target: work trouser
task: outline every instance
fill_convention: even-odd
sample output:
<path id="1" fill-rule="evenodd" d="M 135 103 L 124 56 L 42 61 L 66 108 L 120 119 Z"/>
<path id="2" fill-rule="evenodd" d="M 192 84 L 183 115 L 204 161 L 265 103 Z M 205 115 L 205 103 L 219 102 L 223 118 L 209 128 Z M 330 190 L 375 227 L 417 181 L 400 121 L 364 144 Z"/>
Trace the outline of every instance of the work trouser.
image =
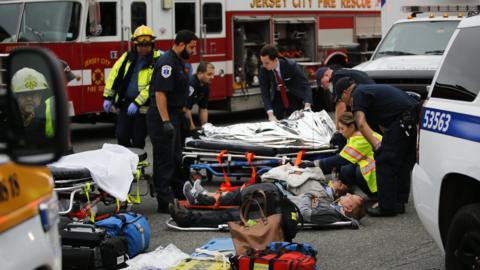
<path id="1" fill-rule="evenodd" d="M 118 144 L 127 147 L 144 148 L 147 132 L 146 115 L 138 110 L 135 115 L 131 116 L 127 116 L 127 111 L 128 107 L 131 103 L 131 99 L 130 101 L 127 100 L 121 104 L 119 109 L 119 113 L 117 117 L 116 130 L 116 135 Z"/>
<path id="2" fill-rule="evenodd" d="M 163 122 L 160 116 L 155 102 L 151 102 L 147 115 L 148 132 L 153 146 L 153 176 L 157 197 L 158 203 L 160 207 L 167 207 L 168 203 L 172 202 L 174 198 L 184 199 L 182 188 L 185 180 L 182 175 L 181 169 L 182 147 L 180 130 L 183 119 L 180 110 L 169 111 L 170 121 L 175 128 L 175 132 L 172 138 L 168 137 L 163 130 Z"/>
<path id="3" fill-rule="evenodd" d="M 240 205 L 241 197 L 241 193 L 240 188 L 238 188 L 234 190 L 221 195 L 218 199 L 218 205 L 223 206 L 227 206 Z M 198 204 L 199 205 L 214 205 L 216 202 L 215 198 L 211 196 L 204 194 L 199 194 L 197 198 Z"/>
<path id="4" fill-rule="evenodd" d="M 287 91 L 287 95 L 289 106 L 288 108 L 284 108 L 283 101 L 282 103 L 281 95 L 280 91 L 275 91 L 274 97 L 272 101 L 272 107 L 275 117 L 279 120 L 286 118 L 293 112 L 297 110 L 303 109 L 304 105 L 303 104 L 303 100 Z"/>
<path id="5" fill-rule="evenodd" d="M 375 196 L 376 194 L 377 193 L 372 193 L 365 179 L 362 174 L 359 166 L 354 164 L 350 164 L 348 165 L 342 166 L 340 170 L 339 178 L 342 182 L 348 186 L 356 185 L 357 186 L 361 189 L 364 194 L 371 198 Z"/>
<path id="6" fill-rule="evenodd" d="M 341 172 L 340 171 L 340 167 L 351 164 L 350 162 L 342 157 L 338 154 L 336 154 L 333 156 L 327 157 L 320 160 L 319 163 L 321 169 L 324 174 L 328 174 L 333 172 L 334 168 L 337 173 Z"/>
<path id="7" fill-rule="evenodd" d="M 375 153 L 377 180 L 377 190 L 379 205 L 381 209 L 388 210 L 394 210 L 397 204 L 403 204 L 408 202 L 411 182 L 411 174 L 416 158 L 416 125 L 417 119 L 415 111 L 412 108 L 412 111 L 406 112 L 402 115 L 408 114 L 408 117 L 400 117 L 385 128 L 380 148 Z M 406 126 L 411 126 L 411 130 L 406 130 Z M 403 119 L 409 118 L 404 121 Z"/>

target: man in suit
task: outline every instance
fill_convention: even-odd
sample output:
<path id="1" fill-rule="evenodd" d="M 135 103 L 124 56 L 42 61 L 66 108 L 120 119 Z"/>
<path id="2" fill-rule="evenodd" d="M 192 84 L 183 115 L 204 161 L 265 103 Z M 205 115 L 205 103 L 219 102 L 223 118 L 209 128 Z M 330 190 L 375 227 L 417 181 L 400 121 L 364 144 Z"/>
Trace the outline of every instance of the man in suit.
<path id="1" fill-rule="evenodd" d="M 278 50 L 272 45 L 265 45 L 260 52 L 260 58 L 262 65 L 259 76 L 261 90 L 264 106 L 270 121 L 275 121 L 286 117 L 296 110 L 302 109 L 310 109 L 312 102 L 312 92 L 307 79 L 301 67 L 295 62 L 289 59 L 282 57 L 278 57 Z"/>

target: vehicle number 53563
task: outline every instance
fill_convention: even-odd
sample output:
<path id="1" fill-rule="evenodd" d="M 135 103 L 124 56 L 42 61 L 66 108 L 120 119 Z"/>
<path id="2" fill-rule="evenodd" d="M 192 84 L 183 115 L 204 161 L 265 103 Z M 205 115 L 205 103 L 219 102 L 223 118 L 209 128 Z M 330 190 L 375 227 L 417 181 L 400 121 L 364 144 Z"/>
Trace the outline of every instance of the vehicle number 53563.
<path id="1" fill-rule="evenodd" d="M 449 129 L 451 118 L 452 118 L 450 114 L 448 113 L 438 111 L 434 111 L 426 109 L 423 119 L 422 126 L 423 128 L 441 132 L 445 133 Z"/>

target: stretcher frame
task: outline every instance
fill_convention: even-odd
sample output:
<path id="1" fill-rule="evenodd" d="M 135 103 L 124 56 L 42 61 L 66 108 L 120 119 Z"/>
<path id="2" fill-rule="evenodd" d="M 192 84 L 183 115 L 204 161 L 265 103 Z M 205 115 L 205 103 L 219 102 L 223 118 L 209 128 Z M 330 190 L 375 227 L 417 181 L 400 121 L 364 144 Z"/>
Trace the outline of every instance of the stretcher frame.
<path id="1" fill-rule="evenodd" d="M 99 202 L 104 201 L 110 197 L 107 192 L 101 191 L 97 185 L 90 176 L 86 177 L 73 178 L 71 179 L 54 180 L 55 185 L 61 185 L 61 187 L 54 187 L 54 191 L 57 193 L 58 197 L 68 197 L 66 210 L 59 211 L 59 215 L 67 215 L 71 213 L 76 202 L 80 203 L 81 207 L 79 216 L 84 212 L 84 214 L 89 211 L 99 203 Z M 145 159 L 138 162 L 136 171 L 126 203 L 127 208 L 131 206 L 131 204 L 140 204 L 141 200 L 140 198 L 149 195 L 155 198 L 155 191 L 153 187 L 152 177 L 144 171 L 148 167 L 150 163 Z M 88 186 L 88 193 L 91 193 L 91 201 L 88 194 L 87 196 L 87 201 L 79 199 L 76 195 L 82 192 L 87 193 L 86 189 Z M 147 183 L 147 191 L 142 193 L 140 191 L 140 181 L 144 179 Z M 120 211 L 120 201 L 113 199 L 117 204 L 117 211 Z"/>
<path id="2" fill-rule="evenodd" d="M 337 151 L 337 148 L 327 148 L 319 150 L 304 151 L 272 156 L 258 156 L 252 155 L 252 160 L 246 161 L 246 156 L 253 153 L 240 154 L 238 153 L 227 153 L 225 149 L 218 152 L 211 150 L 199 150 L 195 148 L 186 147 L 182 153 L 182 165 L 185 166 L 187 160 L 191 161 L 188 163 L 189 169 L 197 172 L 203 170 L 207 173 L 208 181 L 213 176 L 226 176 L 239 178 L 242 177 L 247 177 L 252 174 L 248 172 L 243 173 L 239 172 L 230 172 L 234 169 L 244 168 L 248 171 L 251 171 L 253 165 L 256 169 L 256 174 L 260 175 L 268 171 L 273 167 L 286 164 L 288 162 L 292 162 L 299 163 L 303 158 L 309 160 L 316 159 L 322 156 L 334 155 Z M 222 154 L 221 158 L 222 162 L 219 162 L 219 155 Z M 221 153 L 225 151 L 225 155 Z"/>
<path id="3" fill-rule="evenodd" d="M 354 221 L 340 221 L 329 224 L 322 224 L 304 223 L 303 226 L 299 224 L 299 229 L 304 230 L 309 230 L 332 229 L 346 228 L 355 229 L 359 229 L 359 223 Z M 166 222 L 166 226 L 170 229 L 177 231 L 193 231 L 197 232 L 200 231 L 210 231 L 229 232 L 229 228 L 227 224 L 220 224 L 216 227 L 182 227 L 177 225 L 173 219 L 174 218 L 169 218 Z"/>

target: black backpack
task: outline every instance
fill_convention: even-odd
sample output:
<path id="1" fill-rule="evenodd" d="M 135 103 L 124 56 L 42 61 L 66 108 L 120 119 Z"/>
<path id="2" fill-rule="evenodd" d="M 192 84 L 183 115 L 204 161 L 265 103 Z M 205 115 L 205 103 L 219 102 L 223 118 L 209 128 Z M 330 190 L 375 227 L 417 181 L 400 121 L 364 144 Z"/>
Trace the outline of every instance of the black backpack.
<path id="1" fill-rule="evenodd" d="M 258 201 L 259 205 L 263 205 L 263 197 L 254 191 L 261 190 L 265 193 L 267 200 L 267 209 L 266 213 L 267 216 L 280 213 L 282 214 L 282 227 L 285 241 L 291 242 L 296 236 L 298 229 L 298 223 L 303 224 L 303 219 L 298 208 L 294 203 L 290 201 L 284 193 L 280 191 L 276 185 L 272 183 L 261 183 L 248 186 L 241 191 L 241 203 L 250 198 Z M 258 210 L 256 206 L 252 205 L 250 211 L 254 215 Z"/>

